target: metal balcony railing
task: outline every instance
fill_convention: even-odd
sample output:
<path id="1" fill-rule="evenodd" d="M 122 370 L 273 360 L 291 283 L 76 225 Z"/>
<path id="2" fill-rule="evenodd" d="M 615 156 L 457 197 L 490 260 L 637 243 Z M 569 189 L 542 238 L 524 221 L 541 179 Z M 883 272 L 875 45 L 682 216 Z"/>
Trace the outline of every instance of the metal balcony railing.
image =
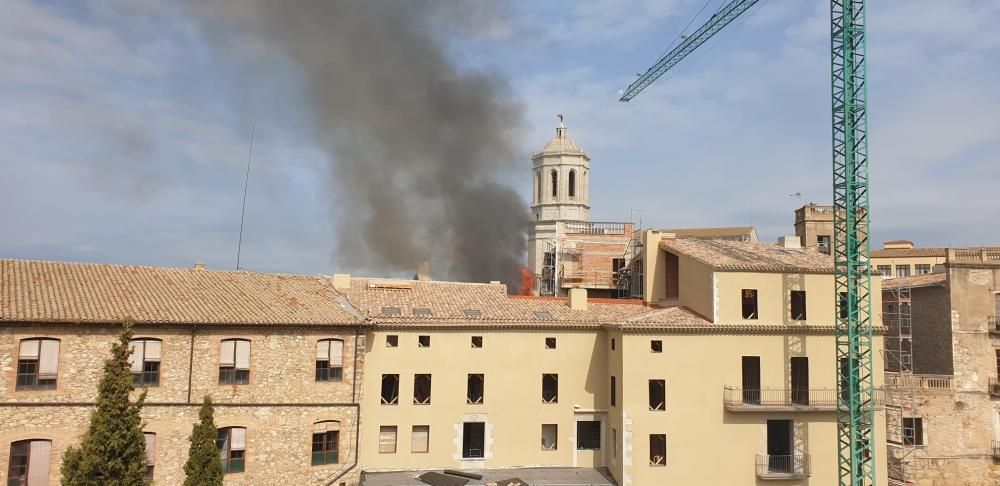
<path id="1" fill-rule="evenodd" d="M 1000 397 L 1000 380 L 996 377 L 990 377 L 989 380 L 989 393 L 991 397 Z"/>
<path id="2" fill-rule="evenodd" d="M 779 388 L 747 388 L 731 386 L 726 386 L 724 390 L 724 405 L 727 410 L 747 412 L 758 411 L 837 411 L 837 389 L 793 388 L 789 389 Z M 884 391 L 876 388 L 874 398 L 876 407 L 884 407 Z"/>
<path id="3" fill-rule="evenodd" d="M 809 467 L 809 455 L 781 455 L 757 454 L 756 459 L 756 474 L 759 479 L 768 480 L 787 480 L 804 479 L 810 476 Z"/>
<path id="4" fill-rule="evenodd" d="M 994 459 L 1000 459 L 1000 441 L 996 440 L 995 440 L 993 441 L 992 442 L 992 455 Z"/>
<path id="5" fill-rule="evenodd" d="M 988 327 L 990 334 L 1000 335 L 1000 316 L 988 316 Z"/>

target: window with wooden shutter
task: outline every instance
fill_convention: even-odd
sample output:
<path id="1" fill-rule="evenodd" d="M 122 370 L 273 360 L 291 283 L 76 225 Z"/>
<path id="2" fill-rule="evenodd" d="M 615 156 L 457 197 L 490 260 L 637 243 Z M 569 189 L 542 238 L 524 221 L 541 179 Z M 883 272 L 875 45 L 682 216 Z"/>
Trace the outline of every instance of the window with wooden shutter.
<path id="1" fill-rule="evenodd" d="M 396 451 L 397 426 L 380 426 L 379 437 L 379 453 L 395 453 Z"/>
<path id="2" fill-rule="evenodd" d="M 237 385 L 249 383 L 250 358 L 250 341 L 243 339 L 228 339 L 220 341 L 220 360 L 219 383 Z"/>
<path id="3" fill-rule="evenodd" d="M 139 338 L 131 340 L 129 345 L 132 352 L 129 357 L 132 377 L 134 386 L 139 387 L 150 386 L 154 387 L 159 385 L 159 377 L 161 354 L 161 341 L 157 339 L 147 338 Z"/>
<path id="4" fill-rule="evenodd" d="M 339 462 L 339 443 L 340 421 L 325 421 L 315 423 L 313 428 L 311 465 L 318 465 L 335 464 Z"/>
<path id="5" fill-rule="evenodd" d="M 226 427 L 218 429 L 217 444 L 224 474 L 243 472 L 245 468 L 246 429 L 242 427 Z"/>
<path id="6" fill-rule="evenodd" d="M 18 364 L 15 390 L 35 390 L 54 389 L 57 381 L 60 341 L 56 339 L 42 338 L 22 339 L 19 346 Z"/>
<path id="7" fill-rule="evenodd" d="M 343 370 L 343 341 L 338 339 L 325 339 L 317 341 L 316 352 L 316 381 L 341 381 Z"/>
<path id="8" fill-rule="evenodd" d="M 11 443 L 8 467 L 7 484 L 21 486 L 45 486 L 49 484 L 49 476 L 51 449 L 51 440 L 24 440 Z"/>
<path id="9" fill-rule="evenodd" d="M 144 477 L 144 481 L 148 483 L 152 481 L 154 477 L 156 438 L 156 433 L 144 432 L 145 446 L 147 465 Z"/>
<path id="10" fill-rule="evenodd" d="M 411 440 L 411 452 L 418 453 L 425 453 L 429 451 L 429 425 L 415 425 L 412 427 Z"/>

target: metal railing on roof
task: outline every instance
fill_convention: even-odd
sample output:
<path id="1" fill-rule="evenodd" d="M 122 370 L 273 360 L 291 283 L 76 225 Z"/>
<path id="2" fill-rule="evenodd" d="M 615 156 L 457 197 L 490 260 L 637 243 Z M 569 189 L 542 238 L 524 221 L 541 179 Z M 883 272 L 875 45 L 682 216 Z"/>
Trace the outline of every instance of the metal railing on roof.
<path id="1" fill-rule="evenodd" d="M 631 223 L 599 222 L 569 222 L 565 224 L 567 234 L 590 234 L 613 235 L 623 235 L 627 234 L 627 226 L 631 226 Z"/>
<path id="2" fill-rule="evenodd" d="M 885 372 L 885 387 L 903 387 L 908 388 L 948 390 L 952 389 L 953 385 L 953 376 L 949 375 L 915 374 L 906 374 L 900 375 L 899 373 Z"/>

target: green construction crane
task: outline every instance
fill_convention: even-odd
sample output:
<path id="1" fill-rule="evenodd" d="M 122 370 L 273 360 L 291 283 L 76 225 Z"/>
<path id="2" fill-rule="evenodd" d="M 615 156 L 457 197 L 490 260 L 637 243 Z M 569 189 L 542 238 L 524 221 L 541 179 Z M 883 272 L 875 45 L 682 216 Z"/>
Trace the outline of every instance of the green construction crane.
<path id="1" fill-rule="evenodd" d="M 839 476 L 841 486 L 867 486 L 875 484 L 874 425 L 874 398 L 870 280 L 869 210 L 866 72 L 865 0 L 831 0 L 831 39 L 833 152 L 834 256 L 837 310 L 836 341 L 839 376 L 838 385 L 838 430 Z M 719 9 L 709 20 L 663 56 L 625 90 L 619 101 L 629 101 L 726 26 L 756 4 L 759 0 L 732 0 Z"/>

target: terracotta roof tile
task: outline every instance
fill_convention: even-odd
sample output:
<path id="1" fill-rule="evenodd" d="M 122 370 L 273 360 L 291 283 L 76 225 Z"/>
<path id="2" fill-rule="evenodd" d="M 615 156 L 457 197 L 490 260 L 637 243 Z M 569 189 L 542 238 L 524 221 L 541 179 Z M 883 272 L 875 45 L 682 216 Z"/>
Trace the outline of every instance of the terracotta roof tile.
<path id="1" fill-rule="evenodd" d="M 871 251 L 871 258 L 888 258 L 911 257 L 945 257 L 947 253 L 947 248 L 901 248 L 899 249 L 877 249 Z"/>
<path id="2" fill-rule="evenodd" d="M 660 241 L 660 247 L 665 250 L 684 255 L 710 266 L 717 270 L 736 271 L 816 273 L 833 273 L 834 269 L 832 257 L 809 248 L 784 248 L 778 245 L 769 243 L 758 243 L 724 240 L 669 239 Z"/>
<path id="3" fill-rule="evenodd" d="M 889 278 L 882 281 L 882 290 L 895 289 L 909 286 L 912 287 L 945 286 L 947 279 L 946 273 L 931 273 L 930 274 L 918 275 L 906 277 Z"/>
<path id="4" fill-rule="evenodd" d="M 684 228 L 666 229 L 656 230 L 659 232 L 668 233 L 672 233 L 679 238 L 695 238 L 732 237 L 752 234 L 754 231 L 754 227 L 721 227 L 699 228 Z"/>
<path id="5" fill-rule="evenodd" d="M 329 279 L 325 277 L 158 267 L 0 259 L 0 321 L 57 322 L 118 322 L 127 318 L 145 323 L 212 324 L 300 324 L 305 325 L 338 324 L 354 325 L 363 322 L 353 315 L 345 299 L 334 291 Z"/>

